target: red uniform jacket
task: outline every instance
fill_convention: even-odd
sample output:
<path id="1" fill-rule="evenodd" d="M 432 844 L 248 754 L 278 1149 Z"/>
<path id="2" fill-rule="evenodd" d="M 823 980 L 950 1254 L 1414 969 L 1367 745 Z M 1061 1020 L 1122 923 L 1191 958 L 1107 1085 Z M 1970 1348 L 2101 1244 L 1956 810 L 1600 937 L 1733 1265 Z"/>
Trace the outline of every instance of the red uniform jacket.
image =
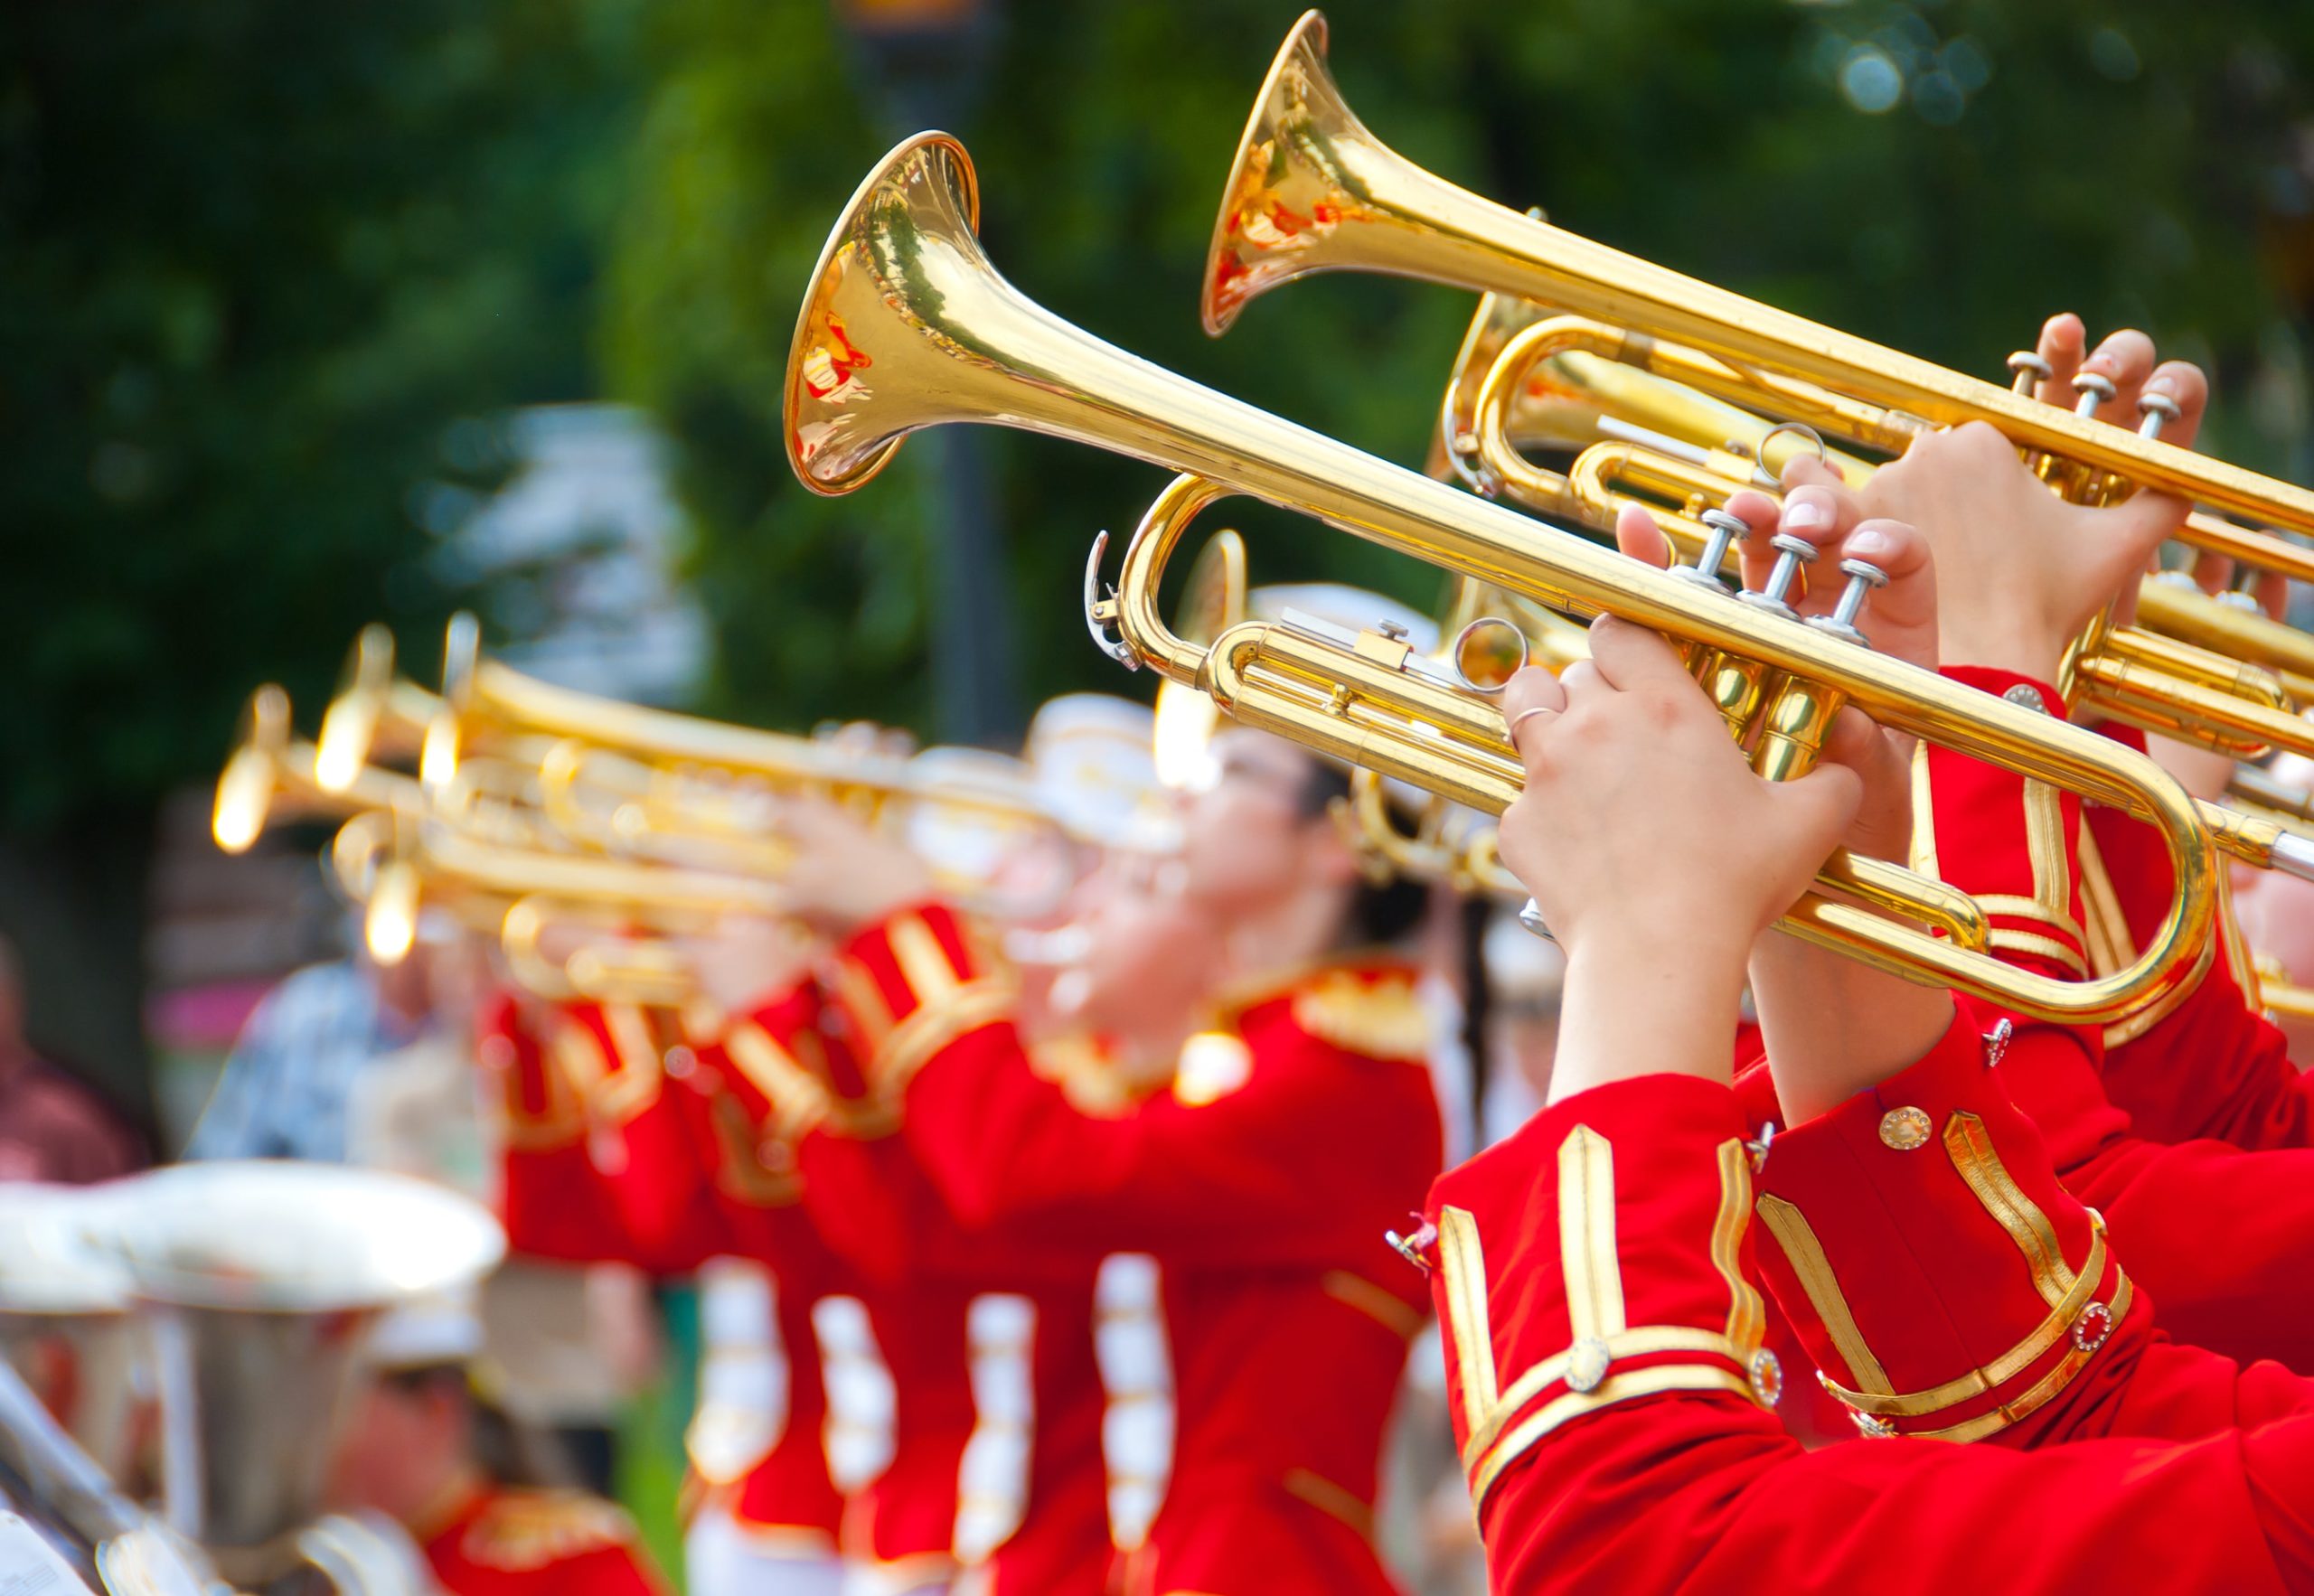
<path id="1" fill-rule="evenodd" d="M 415 1530 L 436 1579 L 451 1596 L 664 1596 L 667 1587 L 650 1564 L 625 1513 L 607 1501 L 576 1492 L 521 1489 L 478 1482 L 462 1487 L 438 1515 Z"/>
<path id="2" fill-rule="evenodd" d="M 1818 1121 L 1783 1132 L 1762 1157 L 1728 1089 L 1686 1076 L 1646 1076 L 1572 1096 L 1437 1184 L 1430 1206 L 1452 1408 L 1498 1591 L 2300 1591 L 2314 1587 L 2314 1391 L 2272 1364 L 2248 1368 L 2162 1338 L 2123 1245 L 2058 1183 L 2040 1138 L 2004 1094 L 2008 1069 L 1965 1019 L 1919 1065 Z M 1760 1347 L 1756 1257 L 1811 1356 L 1877 1440 L 1807 1451 L 1766 1413 L 1784 1373 Z"/>
<path id="3" fill-rule="evenodd" d="M 2003 1066 L 2012 1096 L 2037 1123 L 2071 1193 L 2102 1212 L 2162 1313 L 2161 1327 L 2178 1338 L 2245 1360 L 2269 1357 L 2314 1374 L 2314 1153 L 2307 1146 L 2314 1107 L 2276 1032 L 2243 1007 L 2220 938 L 2213 937 L 2210 971 L 2168 1015 L 2102 1031 L 2018 1022 Z M 2088 824 L 2103 871 L 2080 870 L 2081 807 L 2076 801 L 1961 756 L 1930 748 L 1924 758 L 1932 821 L 1919 840 L 1944 878 L 2007 909 L 1993 917 L 2002 956 L 2059 976 L 2113 966 L 2132 955 L 2112 945 L 2133 911 L 2141 928 L 2168 901 L 2168 859 L 2148 829 L 2093 809 Z M 1995 692 L 2029 686 L 2055 706 L 2054 690 L 2005 674 L 1961 669 L 1947 673 Z M 2109 878 L 2114 901 L 2100 901 Z"/>
<path id="4" fill-rule="evenodd" d="M 734 1255 L 766 1263 L 775 1272 L 777 1325 L 787 1375 L 784 1423 L 768 1448 L 738 1476 L 704 1479 L 710 1497 L 746 1525 L 835 1547 L 842 1502 L 831 1479 L 823 1436 L 829 1412 L 813 1313 L 819 1300 L 853 1288 L 851 1274 L 821 1242 L 801 1204 L 792 1140 L 810 1103 L 767 1094 L 759 1082 L 777 1083 L 762 1056 L 816 1047 L 809 990 L 736 1020 L 720 1037 L 699 1043 L 684 1037 L 673 1016 L 625 1005 L 574 1005 L 550 1011 L 541 1037 L 519 1020 L 513 999 L 501 1000 L 485 1035 L 482 1056 L 501 1076 L 507 1126 L 502 1205 L 513 1248 L 572 1262 L 622 1262 L 661 1274 L 690 1273 L 712 1256 Z"/>
<path id="5" fill-rule="evenodd" d="M 1369 1541 L 1378 1450 L 1421 1297 L 1381 1241 L 1439 1167 L 1442 1131 L 1424 1060 L 1428 1033 L 1408 970 L 1380 963 L 1322 970 L 1237 1007 L 1185 1047 L 1173 1092 L 1105 1118 L 1079 1112 L 1015 1030 L 1011 978 L 973 930 L 936 906 L 900 915 L 856 939 L 835 967 L 836 993 L 875 1090 L 905 1100 L 908 1142 L 957 1217 L 1023 1250 L 1089 1260 L 1118 1250 L 1152 1254 L 1162 1268 L 1178 1416 L 1171 1480 L 1157 1518 L 1124 1575 L 1129 1593 L 1192 1591 L 1225 1596 L 1389 1591 Z"/>
<path id="6" fill-rule="evenodd" d="M 1112 1553 L 1102 1444 L 1105 1396 L 1096 1358 L 1093 1302 L 1096 1260 L 1040 1257 L 957 1224 L 898 1130 L 898 1103 L 867 1100 L 865 1082 L 853 1082 L 851 1101 L 803 1140 L 799 1150 L 808 1201 L 828 1236 L 872 1280 L 955 1304 L 962 1316 L 974 1404 L 966 1441 L 945 1480 L 921 1479 L 907 1494 L 921 1503 L 948 1503 L 954 1569 L 972 1571 L 986 1596 L 1105 1596 Z"/>

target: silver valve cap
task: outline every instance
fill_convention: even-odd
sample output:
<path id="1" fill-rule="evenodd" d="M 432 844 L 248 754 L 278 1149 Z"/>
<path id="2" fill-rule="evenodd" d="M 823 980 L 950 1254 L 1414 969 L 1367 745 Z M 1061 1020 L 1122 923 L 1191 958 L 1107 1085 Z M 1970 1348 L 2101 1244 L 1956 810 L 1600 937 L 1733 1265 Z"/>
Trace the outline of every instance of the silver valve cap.
<path id="1" fill-rule="evenodd" d="M 2137 408 L 2140 419 L 2138 430 L 2140 436 L 2149 439 L 2158 439 L 2166 428 L 2178 420 L 2182 413 L 2182 407 L 2173 396 L 2159 390 L 2145 392 L 2139 399 Z"/>
<path id="2" fill-rule="evenodd" d="M 1722 509 L 1704 510 L 1698 518 L 1708 531 L 1707 540 L 1693 566 L 1675 565 L 1670 574 L 1687 581 L 1707 587 L 1717 592 L 1724 592 L 1717 576 L 1730 548 L 1750 530 L 1745 522 Z"/>
<path id="3" fill-rule="evenodd" d="M 1855 624 L 1871 592 L 1886 586 L 1889 579 L 1886 571 L 1869 562 L 1853 559 L 1841 561 L 1839 568 L 1848 580 L 1832 615 L 1811 617 L 1808 624 L 1815 628 L 1860 646 L 1869 647 L 1868 641 Z"/>
<path id="4" fill-rule="evenodd" d="M 2013 391 L 2030 397 L 2037 383 L 2050 380 L 2054 372 L 2048 361 L 2033 350 L 2019 350 L 2008 356 L 2006 365 L 2012 377 Z"/>
<path id="5" fill-rule="evenodd" d="M 2084 417 L 2093 417 L 2100 406 L 2113 401 L 2118 390 L 2112 380 L 2099 373 L 2084 371 L 2073 379 L 2072 385 L 2077 396 L 2074 414 Z"/>
<path id="6" fill-rule="evenodd" d="M 1787 600 L 1792 587 L 1802 567 L 1812 563 L 1821 552 L 1812 542 L 1791 534 L 1779 533 L 1771 540 L 1771 546 L 1778 555 L 1763 591 L 1745 591 L 1737 596 L 1751 606 L 1788 618 L 1798 618 Z"/>

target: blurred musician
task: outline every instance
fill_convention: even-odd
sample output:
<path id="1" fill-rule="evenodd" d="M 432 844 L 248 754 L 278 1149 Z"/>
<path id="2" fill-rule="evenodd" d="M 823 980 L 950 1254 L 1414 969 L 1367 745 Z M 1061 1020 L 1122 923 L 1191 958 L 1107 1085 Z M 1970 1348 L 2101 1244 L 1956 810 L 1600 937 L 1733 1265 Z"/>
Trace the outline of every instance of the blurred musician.
<path id="1" fill-rule="evenodd" d="M 146 1154 L 116 1110 L 91 1088 L 38 1056 L 26 1036 L 26 993 L 16 948 L 0 935 L 0 1179 L 86 1183 L 127 1173 L 143 1165 Z"/>
<path id="2" fill-rule="evenodd" d="M 373 1327 L 369 1344 L 370 1378 L 334 1462 L 333 1490 L 340 1508 L 379 1511 L 403 1526 L 421 1547 L 435 1577 L 451 1596 L 662 1596 L 665 1590 L 625 1512 L 601 1497 L 524 1482 L 517 1437 L 502 1417 L 486 1413 L 473 1393 L 474 1361 L 482 1350 L 482 1327 L 471 1301 L 462 1297 L 428 1300 L 392 1309 Z M 505 1456 L 485 1459 L 484 1430 Z"/>
<path id="3" fill-rule="evenodd" d="M 390 967 L 370 957 L 357 923 L 349 925 L 345 957 L 295 971 L 261 1000 L 246 1023 L 184 1150 L 188 1159 L 301 1158 L 337 1163 L 347 1159 L 353 1101 L 363 1075 L 422 1040 L 435 1024 L 434 958 L 455 927 L 429 915 L 407 956 Z"/>
<path id="4" fill-rule="evenodd" d="M 1013 974 L 978 924 L 937 902 L 918 863 L 831 812 L 810 821 L 809 849 L 788 884 L 795 901 L 845 941 L 830 987 L 871 1099 L 900 1109 L 908 1144 L 958 1218 L 1024 1253 L 1096 1258 L 1117 1251 L 1151 1254 L 1162 1272 L 1177 1418 L 1171 1483 L 1145 1537 L 1123 1562 L 1126 1592 L 1388 1591 L 1370 1540 L 1378 1454 L 1408 1340 L 1420 1321 L 1418 1284 L 1379 1243 L 1440 1163 L 1441 1128 L 1424 1056 L 1431 1029 L 1408 963 L 1383 950 L 1411 930 L 1425 901 L 1421 887 L 1367 883 L 1331 811 L 1348 779 L 1283 741 L 1232 728 L 1213 739 L 1211 776 L 1184 809 L 1179 891 L 1207 925 L 1201 956 L 1227 978 L 1176 1053 L 1170 1092 L 1095 1113 L 1070 1101 L 1060 1064 L 1026 1032 Z M 1364 621 L 1389 607 L 1368 595 L 1342 596 Z"/>

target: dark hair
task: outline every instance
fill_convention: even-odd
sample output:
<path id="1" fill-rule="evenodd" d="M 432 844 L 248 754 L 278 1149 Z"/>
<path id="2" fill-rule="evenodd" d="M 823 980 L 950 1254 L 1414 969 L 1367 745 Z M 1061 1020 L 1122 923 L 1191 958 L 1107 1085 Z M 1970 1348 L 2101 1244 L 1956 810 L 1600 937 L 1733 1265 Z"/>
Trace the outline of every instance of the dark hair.
<path id="1" fill-rule="evenodd" d="M 1429 890 L 1425 884 L 1393 876 L 1378 885 L 1361 877 L 1345 910 L 1340 940 L 1343 946 L 1387 946 L 1405 939 L 1422 921 L 1428 905 Z M 1307 776 L 1297 802 L 1297 811 L 1306 819 L 1327 817 L 1337 801 L 1347 803 L 1351 791 L 1348 772 L 1314 756 L 1309 757 Z"/>
<path id="2" fill-rule="evenodd" d="M 471 1424 L 470 1447 L 473 1460 L 486 1476 L 501 1486 L 539 1488 L 568 1487 L 579 1483 L 580 1474 L 557 1436 L 515 1418 L 502 1405 L 474 1388 L 474 1370 L 465 1362 L 450 1361 L 380 1371 L 379 1384 L 399 1395 L 412 1399 L 437 1398 L 458 1403 L 466 1408 Z"/>

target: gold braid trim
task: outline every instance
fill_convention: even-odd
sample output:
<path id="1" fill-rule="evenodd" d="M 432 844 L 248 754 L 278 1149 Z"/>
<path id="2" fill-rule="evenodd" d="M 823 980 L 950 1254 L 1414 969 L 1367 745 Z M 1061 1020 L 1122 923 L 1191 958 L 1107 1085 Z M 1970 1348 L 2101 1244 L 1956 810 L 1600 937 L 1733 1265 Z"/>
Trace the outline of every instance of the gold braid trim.
<path id="1" fill-rule="evenodd" d="M 1805 1294 L 1849 1373 L 1875 1394 L 1894 1394 L 1894 1386 L 1862 1335 L 1820 1243 L 1801 1209 L 1787 1200 L 1771 1194 L 1759 1197 L 1755 1212 L 1787 1258 Z"/>
<path id="2" fill-rule="evenodd" d="M 743 1075 L 768 1102 L 775 1120 L 770 1129 L 782 1139 L 799 1140 L 827 1119 L 832 1109 L 831 1095 L 820 1079 L 814 1076 L 761 1025 L 749 1019 L 734 1023 L 724 1038 L 724 1050 Z"/>
<path id="3" fill-rule="evenodd" d="M 962 983 L 938 1000 L 924 1004 L 893 1028 L 885 1043 L 871 1060 L 868 1074 L 878 1102 L 896 1107 L 916 1074 L 935 1055 L 967 1033 L 1011 1018 L 1017 1005 L 1017 990 L 1009 983 L 992 978 Z"/>
<path id="4" fill-rule="evenodd" d="M 2062 941 L 2033 932 L 2011 927 L 1996 927 L 1989 933 L 1988 946 L 1994 951 L 2008 951 L 2048 959 L 2085 980 L 2089 971 L 2088 962 L 2081 953 Z"/>
<path id="5" fill-rule="evenodd" d="M 1961 1443 L 1980 1440 L 2025 1419 L 2061 1394 L 2102 1346 L 2070 1350 L 2042 1379 L 2020 1396 L 1983 1415 L 1943 1429 L 1904 1433 Z M 2130 1310 L 2133 1293 L 2131 1282 L 2124 1276 L 2120 1281 L 2109 1306 L 2113 1324 L 2118 1325 Z"/>
<path id="6" fill-rule="evenodd" d="M 2031 1332 L 1994 1361 L 1930 1388 L 1908 1394 L 1871 1394 L 1850 1391 L 1822 1376 L 1826 1390 L 1847 1407 L 1878 1417 L 1914 1418 L 1926 1416 L 1993 1392 L 2027 1368 L 2062 1338 L 2092 1300 L 2106 1263 L 2105 1238 L 2102 1226 L 2093 1237 L 2092 1248 L 2074 1288 Z M 2115 1301 L 2121 1300 L 2123 1288 L 2116 1286 Z"/>
<path id="7" fill-rule="evenodd" d="M 1431 1020 L 1410 976 L 1394 972 L 1369 981 L 1348 971 L 1332 971 L 1320 976 L 1292 997 L 1291 1012 L 1295 1025 L 1308 1034 L 1343 1051 L 1378 1059 L 1420 1061 L 1427 1058 L 1431 1041 Z"/>
<path id="8" fill-rule="evenodd" d="M 1345 1270 L 1328 1271 L 1321 1279 L 1321 1288 L 1326 1295 L 1363 1314 L 1402 1339 L 1410 1339 L 1421 1328 L 1424 1316 L 1419 1310 L 1376 1282 Z"/>
<path id="9" fill-rule="evenodd" d="M 1716 1365 L 1668 1364 L 1610 1374 L 1595 1389 L 1584 1393 L 1569 1392 L 1543 1405 L 1506 1436 L 1471 1471 L 1472 1507 L 1481 1507 L 1503 1470 L 1550 1433 L 1570 1421 L 1617 1403 L 1672 1391 L 1728 1392 L 1756 1407 L 1748 1381 L 1731 1370 Z"/>

